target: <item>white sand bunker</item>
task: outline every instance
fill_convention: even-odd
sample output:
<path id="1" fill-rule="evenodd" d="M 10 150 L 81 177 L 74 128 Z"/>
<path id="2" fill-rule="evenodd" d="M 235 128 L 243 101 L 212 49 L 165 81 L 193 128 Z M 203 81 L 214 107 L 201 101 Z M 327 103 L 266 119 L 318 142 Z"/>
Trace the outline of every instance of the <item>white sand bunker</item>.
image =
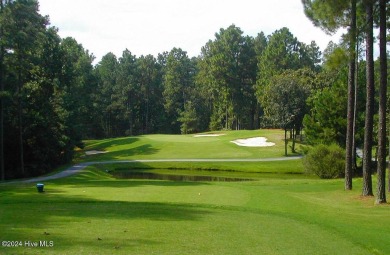
<path id="1" fill-rule="evenodd" d="M 226 134 L 196 134 L 198 135 L 194 135 L 194 137 L 216 137 L 221 136 Z"/>
<path id="2" fill-rule="evenodd" d="M 267 140 L 267 138 L 263 137 L 255 137 L 253 138 L 243 139 L 239 139 L 232 141 L 230 142 L 232 142 L 239 146 L 252 147 L 268 147 L 273 146 L 276 144 L 271 142 L 266 142 Z"/>
<path id="3" fill-rule="evenodd" d="M 103 151 L 91 150 L 92 151 L 87 151 L 84 153 L 88 156 L 91 155 L 102 154 L 107 153 L 107 151 Z"/>

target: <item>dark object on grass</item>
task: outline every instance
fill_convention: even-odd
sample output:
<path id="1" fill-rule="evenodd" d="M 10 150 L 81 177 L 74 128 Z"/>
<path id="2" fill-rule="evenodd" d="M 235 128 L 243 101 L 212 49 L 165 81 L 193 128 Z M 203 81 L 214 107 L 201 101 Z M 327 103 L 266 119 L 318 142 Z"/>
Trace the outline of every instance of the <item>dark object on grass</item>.
<path id="1" fill-rule="evenodd" d="M 37 189 L 39 193 L 45 192 L 44 191 L 44 184 L 40 183 L 36 184 Z"/>

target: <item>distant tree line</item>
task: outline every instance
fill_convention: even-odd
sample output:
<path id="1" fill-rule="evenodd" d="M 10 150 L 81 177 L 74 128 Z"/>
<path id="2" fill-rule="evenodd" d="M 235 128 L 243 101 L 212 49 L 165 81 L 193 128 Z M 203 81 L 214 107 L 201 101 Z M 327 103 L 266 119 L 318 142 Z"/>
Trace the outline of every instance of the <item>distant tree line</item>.
<path id="1" fill-rule="evenodd" d="M 82 139 L 115 137 L 159 133 L 186 134 L 211 130 L 223 130 L 256 129 L 266 127 L 284 129 L 288 141 L 287 131 L 293 140 L 304 128 L 308 144 L 336 142 L 344 148 L 346 144 L 348 88 L 349 44 L 346 39 L 339 44 L 330 43 L 323 55 L 314 41 L 309 44 L 302 43 L 286 28 L 282 28 L 269 35 L 260 32 L 256 37 L 246 36 L 240 28 L 234 25 L 219 30 L 213 39 L 205 43 L 197 57 L 189 57 L 183 49 L 177 48 L 156 55 L 135 56 L 126 48 L 120 57 L 109 52 L 94 66 L 94 56 L 73 38 L 60 38 L 56 28 L 50 26 L 48 17 L 43 17 L 38 13 L 39 5 L 36 0 L 0 0 L 0 74 L 1 90 L 0 133 L 1 179 L 43 174 L 72 159 L 74 148 L 83 146 Z M 360 88 L 357 92 L 356 137 L 357 146 L 363 143 L 366 92 Z M 365 60 L 359 59 L 358 63 L 356 81 L 362 84 L 366 78 Z M 306 1 L 306 11 L 312 16 L 316 9 Z"/>
<path id="2" fill-rule="evenodd" d="M 0 8 L 0 75 L 1 89 L 0 93 L 1 179 L 45 174 L 56 166 L 71 161 L 75 147 L 82 147 L 82 139 L 112 137 L 156 133 L 189 133 L 219 129 L 254 129 L 264 126 L 279 126 L 285 119 L 264 114 L 261 98 L 266 98 L 265 89 L 273 75 L 280 74 L 285 70 L 306 68 L 314 72 L 319 70 L 320 52 L 315 43 L 308 45 L 298 41 L 287 28 L 283 28 L 268 36 L 261 33 L 255 38 L 243 35 L 241 29 L 233 25 L 216 33 L 214 39 L 206 43 L 198 57 L 190 58 L 185 51 L 175 47 L 169 52 L 164 52 L 155 57 L 151 55 L 136 57 L 127 48 L 119 58 L 111 53 L 106 54 L 97 65 L 93 66 L 94 56 L 73 38 L 60 39 L 57 29 L 49 25 L 49 18 L 40 16 L 38 0 L 2 0 Z"/>
<path id="3" fill-rule="evenodd" d="M 169 52 L 160 53 L 156 58 L 150 55 L 137 57 L 126 49 L 120 58 L 109 52 L 94 68 L 96 80 L 94 102 L 100 115 L 95 126 L 95 136 L 106 137 L 152 133 L 192 133 L 206 130 L 233 129 L 255 129 L 261 126 L 278 126 L 281 120 L 271 116 L 265 117 L 262 111 L 262 104 L 260 98 L 273 75 L 280 74 L 287 70 L 298 70 L 304 68 L 312 72 L 318 71 L 321 54 L 316 44 L 306 45 L 295 38 L 287 28 L 283 28 L 266 37 L 262 32 L 255 38 L 244 35 L 240 28 L 233 25 L 226 29 L 222 29 L 215 35 L 215 39 L 209 41 L 202 47 L 200 56 L 191 58 L 181 48 L 174 48 Z"/>

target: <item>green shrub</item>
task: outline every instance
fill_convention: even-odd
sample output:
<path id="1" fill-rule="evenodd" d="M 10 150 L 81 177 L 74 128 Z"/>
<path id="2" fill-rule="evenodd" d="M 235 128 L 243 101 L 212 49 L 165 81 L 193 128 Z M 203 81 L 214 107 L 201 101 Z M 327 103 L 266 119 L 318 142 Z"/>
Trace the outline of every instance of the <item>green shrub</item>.
<path id="1" fill-rule="evenodd" d="M 343 149 L 336 144 L 328 145 L 321 144 L 316 146 L 309 149 L 303 159 L 304 168 L 306 173 L 315 174 L 323 179 L 328 179 L 340 177 L 344 174 L 345 160 L 345 153 Z"/>

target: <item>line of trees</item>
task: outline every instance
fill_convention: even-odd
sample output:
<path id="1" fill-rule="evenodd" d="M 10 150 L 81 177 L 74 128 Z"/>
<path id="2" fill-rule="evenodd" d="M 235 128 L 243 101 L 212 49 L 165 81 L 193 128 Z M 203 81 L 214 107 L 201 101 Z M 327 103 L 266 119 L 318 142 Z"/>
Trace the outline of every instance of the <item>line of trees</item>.
<path id="1" fill-rule="evenodd" d="M 383 170 L 383 153 L 386 148 L 386 128 L 383 119 L 388 108 L 388 98 L 384 88 L 388 78 L 384 72 L 387 61 L 386 46 L 381 51 L 381 60 L 374 63 L 381 67 L 381 75 L 372 71 L 373 60 L 358 58 L 367 34 L 363 28 L 372 29 L 371 22 L 366 21 L 363 2 L 353 0 L 349 2 L 333 0 L 328 2 L 303 0 L 306 14 L 317 25 L 331 33 L 342 27 L 349 27 L 349 32 L 339 44 L 330 43 L 323 55 L 314 41 L 309 44 L 302 43 L 286 28 L 282 28 L 267 36 L 261 31 L 256 37 L 246 36 L 240 28 L 234 25 L 221 29 L 202 48 L 198 57 L 189 57 L 183 49 L 177 48 L 157 55 L 135 56 L 127 49 L 118 57 L 108 52 L 95 67 L 93 55 L 73 38 L 59 38 L 57 29 L 50 26 L 48 17 L 43 17 L 38 13 L 39 3 L 34 0 L 0 0 L 0 78 L 1 88 L 0 135 L 1 179 L 44 174 L 56 166 L 71 161 L 75 147 L 83 147 L 82 140 L 90 138 L 103 138 L 158 133 L 181 133 L 185 134 L 210 130 L 222 130 L 256 129 L 264 127 L 284 128 L 286 136 L 285 154 L 287 154 L 287 130 L 293 139 L 304 129 L 307 142 L 313 144 L 335 142 L 346 148 L 346 189 L 352 188 L 352 173 L 356 171 L 355 148 L 366 144 L 364 132 L 379 132 L 378 140 L 373 140 L 372 144 L 378 143 Z M 356 85 L 372 81 L 373 77 L 382 77 L 380 82 L 374 79 L 376 88 L 381 88 L 379 95 L 367 92 Z M 383 24 L 388 22 L 388 7 L 380 17 L 386 21 L 377 22 L 377 10 L 384 11 L 373 1 L 373 24 Z M 372 130 L 365 128 L 365 118 L 368 114 L 379 120 L 371 125 Z M 386 37 L 386 26 L 381 33 L 381 43 Z M 366 109 L 366 101 L 371 104 L 372 113 Z M 380 102 L 382 112 L 374 116 Z M 369 93 L 374 99 L 367 99 Z M 291 148 L 295 151 L 295 141 Z"/>
<path id="2" fill-rule="evenodd" d="M 359 126 L 358 113 L 364 113 L 363 157 L 362 161 L 363 181 L 362 196 L 373 196 L 372 175 L 374 171 L 374 165 L 372 161 L 372 154 L 374 143 L 377 142 L 377 174 L 378 178 L 377 193 L 377 203 L 386 203 L 385 181 L 386 165 L 386 148 L 387 142 L 386 114 L 388 102 L 387 87 L 388 76 L 387 71 L 386 31 L 389 23 L 388 0 L 354 0 L 346 1 L 334 0 L 330 1 L 308 0 L 302 0 L 306 15 L 312 20 L 315 25 L 320 27 L 330 34 L 342 27 L 348 28 L 347 39 L 348 72 L 347 107 L 346 139 L 345 190 L 352 190 L 352 177 L 354 170 L 356 173 L 356 146 L 360 144 L 357 141 L 359 135 L 356 127 Z M 359 99 L 361 91 L 357 86 L 360 84 L 358 64 L 359 48 L 361 42 L 365 42 L 365 81 L 361 83 L 366 83 L 365 97 L 365 110 L 359 109 L 358 102 L 364 102 Z M 379 74 L 375 75 L 373 46 L 374 42 L 374 29 L 377 25 L 380 31 L 379 40 L 380 47 Z M 374 127 L 377 131 L 377 141 L 374 137 Z M 379 82 L 375 85 L 375 77 L 380 77 Z M 378 122 L 374 123 L 374 116 L 378 116 Z"/>
<path id="3" fill-rule="evenodd" d="M 82 139 L 112 137 L 156 133 L 188 133 L 219 129 L 254 129 L 264 126 L 286 126 L 285 116 L 279 110 L 278 117 L 270 110 L 264 111 L 268 96 L 276 92 L 266 88 L 274 75 L 281 75 L 285 70 L 306 68 L 314 72 L 318 72 L 321 53 L 313 41 L 309 46 L 301 42 L 285 27 L 268 36 L 260 32 L 257 37 L 245 36 L 242 30 L 234 25 L 219 30 L 214 39 L 207 42 L 198 57 L 190 58 L 185 51 L 175 47 L 169 52 L 164 52 L 155 57 L 151 55 L 137 57 L 126 49 L 119 58 L 111 53 L 106 54 L 97 65 L 93 66 L 94 56 L 73 38 L 60 38 L 57 29 L 49 25 L 49 18 L 39 14 L 39 2 L 34 0 L 1 0 L 0 13 L 0 98 L 1 102 L 0 129 L 1 179 L 31 176 L 46 173 L 56 166 L 71 161 L 75 147 L 82 147 Z M 294 121 L 302 122 L 302 116 L 289 109 L 289 114 L 297 116 Z M 300 108 L 306 98 L 301 98 Z M 303 127 L 298 122 L 295 127 Z"/>
<path id="4" fill-rule="evenodd" d="M 0 1 L 0 75 L 1 89 L 0 93 L 1 105 L 0 115 L 1 152 L 1 179 L 42 174 L 56 166 L 72 159 L 73 149 L 81 144 L 81 140 L 90 117 L 90 93 L 94 80 L 93 68 L 91 64 L 93 57 L 74 40 L 69 38 L 62 40 L 58 35 L 56 28 L 50 27 L 48 17 L 44 17 L 39 14 L 37 1 Z"/>

